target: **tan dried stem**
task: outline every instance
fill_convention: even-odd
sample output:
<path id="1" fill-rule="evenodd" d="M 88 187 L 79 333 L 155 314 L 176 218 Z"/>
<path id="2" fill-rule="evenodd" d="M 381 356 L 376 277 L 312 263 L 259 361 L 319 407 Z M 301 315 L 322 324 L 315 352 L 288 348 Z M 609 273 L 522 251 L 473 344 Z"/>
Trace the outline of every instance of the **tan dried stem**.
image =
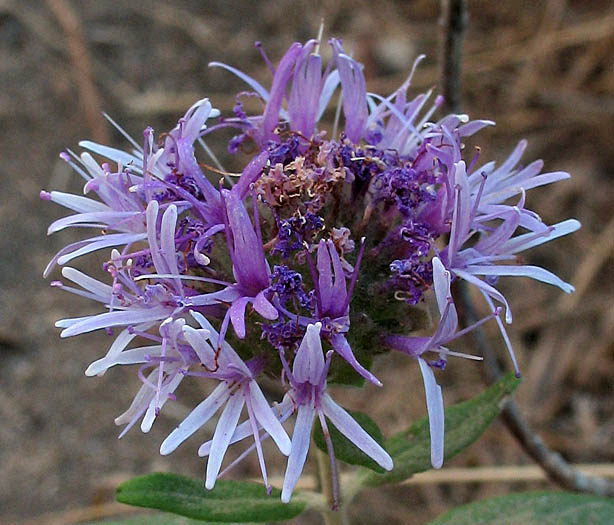
<path id="1" fill-rule="evenodd" d="M 79 95 L 79 100 L 86 122 L 91 131 L 93 140 L 100 143 L 110 143 L 110 137 L 104 119 L 101 118 L 102 108 L 99 95 L 93 79 L 93 71 L 85 37 L 78 15 L 67 0 L 46 0 L 46 4 L 57 20 L 66 35 L 68 52 L 72 65 L 72 71 Z"/>

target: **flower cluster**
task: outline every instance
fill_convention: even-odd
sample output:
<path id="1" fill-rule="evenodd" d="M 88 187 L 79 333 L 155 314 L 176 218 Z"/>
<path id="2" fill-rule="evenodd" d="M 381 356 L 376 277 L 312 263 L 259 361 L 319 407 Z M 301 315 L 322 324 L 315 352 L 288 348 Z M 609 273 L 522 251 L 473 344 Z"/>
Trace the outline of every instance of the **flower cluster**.
<path id="1" fill-rule="evenodd" d="M 222 117 L 205 98 L 190 108 L 174 129 L 155 140 L 152 128 L 145 129 L 143 147 L 131 138 L 131 153 L 86 141 L 79 145 L 90 153 L 60 155 L 85 179 L 84 193 L 95 197 L 43 191 L 40 196 L 76 212 L 51 224 L 49 234 L 68 227 L 90 228 L 96 234 L 63 248 L 49 263 L 45 276 L 60 264 L 64 279 L 51 285 L 101 303 L 100 314 L 58 321 L 62 338 L 102 329 L 114 338 L 106 355 L 89 366 L 86 375 L 100 375 L 115 365 L 137 364 L 142 386 L 128 409 L 115 420 L 126 431 L 140 420 L 141 430 L 147 433 L 186 375 L 217 386 L 162 443 L 161 454 L 169 454 L 221 410 L 213 437 L 199 448 L 199 455 L 208 457 L 205 485 L 213 488 L 229 445 L 251 436 L 268 487 L 261 441 L 270 436 L 288 460 L 281 500 L 288 502 L 306 461 L 313 423 L 317 415 L 324 433 L 333 467 L 336 461 L 325 418 L 384 469 L 393 469 L 392 457 L 331 397 L 327 384 L 368 382 L 383 386 L 370 369 L 373 357 L 386 349 L 399 351 L 417 360 L 424 381 L 430 424 L 432 465 L 440 468 L 444 457 L 444 402 L 433 369 L 444 369 L 450 356 L 481 359 L 450 350 L 447 345 L 476 326 L 461 328 L 450 287 L 459 278 L 478 289 L 492 313 L 477 323 L 496 321 L 518 372 L 504 324 L 512 323 L 511 309 L 497 285 L 500 276 L 523 276 L 554 285 L 569 293 L 573 288 L 545 269 L 519 263 L 518 253 L 576 230 L 580 223 L 571 219 L 549 227 L 524 205 L 526 190 L 568 178 L 567 172 L 541 173 L 542 161 L 519 165 L 526 143 L 522 141 L 501 165 L 464 159 L 463 140 L 494 122 L 454 114 L 432 119 L 443 102 L 440 96 L 429 103 L 431 92 L 408 98 L 411 77 L 388 98 L 367 92 L 361 65 L 344 53 L 341 41 L 332 39 L 333 61 L 324 69 L 317 40 L 291 46 L 274 70 L 270 91 L 237 69 L 214 62 L 245 80 L 250 90 L 238 94 L 233 116 Z M 257 146 L 238 179 L 213 184 L 196 157 L 195 144 L 223 127 L 237 130 L 228 147 L 235 154 L 249 140 Z M 109 278 L 104 283 L 66 265 L 87 253 L 111 249 L 103 266 Z M 433 297 L 441 316 L 430 336 L 415 335 L 411 312 Z M 343 128 L 329 133 L 319 123 L 335 91 L 341 90 Z M 270 404 L 257 382 L 264 377 L 278 377 L 286 393 L 281 402 Z M 240 100 L 245 96 L 261 98 L 264 112 L 248 116 Z M 291 438 L 281 423 L 296 415 Z M 91 154 L 107 159 L 100 165 Z"/>

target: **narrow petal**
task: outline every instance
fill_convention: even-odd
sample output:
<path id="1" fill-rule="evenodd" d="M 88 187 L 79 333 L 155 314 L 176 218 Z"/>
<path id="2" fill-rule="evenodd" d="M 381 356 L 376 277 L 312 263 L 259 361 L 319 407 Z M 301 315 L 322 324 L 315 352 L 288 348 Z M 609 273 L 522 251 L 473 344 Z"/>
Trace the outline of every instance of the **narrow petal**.
<path id="1" fill-rule="evenodd" d="M 244 199 L 249 191 L 251 184 L 255 182 L 262 175 L 263 169 L 267 164 L 269 157 L 269 152 L 264 151 L 252 159 L 247 165 L 242 172 L 238 182 L 231 191 L 231 193 L 237 194 L 240 199 Z"/>
<path id="2" fill-rule="evenodd" d="M 294 379 L 300 383 L 305 383 L 318 384 L 324 368 L 325 363 L 320 335 L 321 323 L 317 323 L 308 325 L 304 336 L 296 353 L 293 364 L 293 371 Z"/>
<path id="3" fill-rule="evenodd" d="M 165 383 L 160 390 L 159 395 L 154 397 L 151 401 L 143 418 L 141 425 L 142 432 L 147 433 L 150 431 L 160 410 L 169 399 L 169 395 L 173 393 L 185 376 L 183 373 L 175 373 L 174 377 Z"/>
<path id="4" fill-rule="evenodd" d="M 391 335 L 384 337 L 383 342 L 387 345 L 394 349 L 402 352 L 413 357 L 417 357 L 425 351 L 428 350 L 428 344 L 432 341 L 430 337 L 407 336 L 395 335 Z"/>
<path id="5" fill-rule="evenodd" d="M 214 487 L 221 465 L 232 436 L 235 431 L 243 406 L 245 402 L 245 398 L 242 391 L 238 391 L 229 397 L 228 402 L 217 424 L 207 465 L 206 474 L 205 487 L 210 490 Z"/>
<path id="6" fill-rule="evenodd" d="M 353 351 L 346 338 L 341 334 L 334 334 L 330 336 L 330 341 L 333 349 L 355 369 L 357 373 L 358 373 L 366 379 L 377 386 L 382 386 L 382 382 L 368 370 L 359 363 L 354 355 Z"/>
<path id="7" fill-rule="evenodd" d="M 66 228 L 77 224 L 81 226 L 104 227 L 108 226 L 113 228 L 115 225 L 119 225 L 121 230 L 122 221 L 127 224 L 126 219 L 134 217 L 141 213 L 137 211 L 124 212 L 110 211 L 94 211 L 96 212 L 80 213 L 61 218 L 55 221 L 50 225 L 47 231 L 48 235 L 62 230 Z"/>
<path id="8" fill-rule="evenodd" d="M 232 303 L 229 312 L 231 322 L 233 327 L 236 334 L 240 339 L 244 338 L 246 334 L 245 325 L 245 311 L 246 307 L 249 302 L 249 298 L 245 297 L 241 297 Z"/>
<path id="9" fill-rule="evenodd" d="M 51 200 L 55 203 L 79 213 L 104 212 L 111 211 L 105 203 L 83 196 L 57 191 L 51 191 L 48 195 Z"/>
<path id="10" fill-rule="evenodd" d="M 164 260 L 161 256 L 160 249 L 158 242 L 157 222 L 159 206 L 157 200 L 153 200 L 148 203 L 146 214 L 147 220 L 147 236 L 152 260 L 156 269 L 157 273 L 164 274 L 171 273 Z"/>
<path id="11" fill-rule="evenodd" d="M 347 313 L 340 311 L 345 302 L 347 297 L 346 280 L 341 261 L 333 242 L 329 240 L 328 247 L 333 265 L 334 275 L 334 283 L 332 289 L 332 293 L 331 297 L 332 301 L 330 307 L 330 315 L 335 317 L 344 315 Z"/>
<path id="12" fill-rule="evenodd" d="M 318 286 L 320 294 L 323 312 L 320 312 L 321 315 L 327 312 L 331 304 L 333 280 L 331 268 L 331 261 L 329 251 L 325 241 L 321 240 L 318 246 L 317 255 Z"/>
<path id="13" fill-rule="evenodd" d="M 205 424 L 226 401 L 230 396 L 228 385 L 222 381 L 207 398 L 198 405 L 192 411 L 168 437 L 163 442 L 160 448 L 160 455 L 167 455 L 174 451 L 179 445 Z"/>
<path id="14" fill-rule="evenodd" d="M 507 175 L 519 161 L 527 147 L 527 141 L 524 139 L 519 142 L 514 150 L 501 166 L 491 173 L 486 182 L 486 189 L 490 191 L 490 187 L 498 185 L 501 177 Z"/>
<path id="15" fill-rule="evenodd" d="M 127 310 L 125 311 L 117 311 L 109 312 L 81 319 L 61 332 L 60 337 L 64 338 L 89 332 L 96 330 L 115 326 L 136 324 L 166 318 L 169 312 L 164 308 L 153 308 L 134 311 Z"/>
<path id="16" fill-rule="evenodd" d="M 432 261 L 433 271 L 433 280 L 435 293 L 440 313 L 443 312 L 448 302 L 448 299 L 451 295 L 450 289 L 451 277 L 450 272 L 447 271 L 441 261 L 438 257 L 434 257 Z"/>
<path id="17" fill-rule="evenodd" d="M 162 252 L 162 256 L 165 262 L 170 274 L 177 275 L 178 273 L 177 260 L 175 242 L 175 230 L 177 219 L 177 207 L 173 204 L 171 204 L 164 213 L 162 218 L 160 239 Z"/>
<path id="18" fill-rule="evenodd" d="M 389 454 L 355 421 L 347 411 L 333 401 L 329 394 L 325 393 L 322 397 L 321 402 L 321 406 L 324 413 L 331 421 L 336 428 L 348 439 L 383 468 L 389 471 L 393 469 L 393 461 Z"/>
<path id="19" fill-rule="evenodd" d="M 554 172 L 537 176 L 521 183 L 512 185 L 500 190 L 489 193 L 483 199 L 485 203 L 502 202 L 513 196 L 518 194 L 524 191 L 570 178 L 569 173 L 563 172 Z"/>
<path id="20" fill-rule="evenodd" d="M 280 316 L 277 310 L 266 297 L 264 291 L 262 291 L 257 294 L 253 301 L 254 308 L 260 315 L 266 319 L 273 320 L 277 319 Z"/>
<path id="21" fill-rule="evenodd" d="M 300 59 L 295 67 L 288 104 L 288 110 L 293 128 L 308 138 L 312 136 L 315 127 L 322 85 L 322 63 L 320 55 L 312 54 L 313 42 L 305 45 Z"/>
<path id="22" fill-rule="evenodd" d="M 494 126 L 496 122 L 487 120 L 475 120 L 470 122 L 459 127 L 457 131 L 458 131 L 460 137 L 471 136 L 473 135 L 485 127 L 490 126 Z"/>
<path id="23" fill-rule="evenodd" d="M 273 439 L 282 453 L 287 456 L 291 453 L 291 441 L 283 427 L 268 403 L 258 384 L 254 381 L 250 381 L 247 393 L 250 397 L 255 417 L 258 422 Z"/>
<path id="24" fill-rule="evenodd" d="M 581 227 L 580 222 L 575 219 L 569 219 L 552 226 L 549 234 L 537 236 L 533 233 L 528 233 L 517 236 L 509 240 L 502 249 L 502 252 L 507 253 L 514 254 L 542 244 L 576 231 Z"/>
<path id="25" fill-rule="evenodd" d="M 429 414 L 429 424 L 431 440 L 431 461 L 433 468 L 441 468 L 444 457 L 444 423 L 445 421 L 443 400 L 441 387 L 436 382 L 433 371 L 424 359 L 418 357 L 418 360 L 423 378 L 425 389 L 428 414 Z"/>
<path id="26" fill-rule="evenodd" d="M 194 109 L 193 114 L 189 109 L 188 113 L 192 113 L 191 114 L 184 129 L 183 136 L 188 141 L 193 142 L 197 139 L 206 121 L 210 115 L 212 107 L 208 99 L 205 98 L 199 101 L 190 109 Z"/>
<path id="27" fill-rule="evenodd" d="M 112 287 L 93 278 L 74 268 L 68 267 L 64 267 L 62 270 L 62 276 L 70 280 L 84 289 L 91 292 L 102 300 L 105 301 L 110 301 L 113 291 Z"/>
<path id="28" fill-rule="evenodd" d="M 142 170 L 142 160 L 133 155 L 121 150 L 92 142 L 87 140 L 85 141 L 80 141 L 79 146 L 102 156 L 117 163 L 120 163 L 125 166 L 135 169 L 140 173 Z"/>
<path id="29" fill-rule="evenodd" d="M 279 121 L 279 115 L 286 89 L 295 63 L 301 52 L 302 47 L 300 43 L 295 42 L 290 47 L 281 60 L 276 70 L 270 92 L 270 96 L 263 115 L 262 132 L 262 139 L 263 143 L 269 140 L 277 139 L 273 132 Z"/>
<path id="30" fill-rule="evenodd" d="M 360 64 L 344 53 L 340 42 L 333 38 L 330 42 L 332 47 L 342 87 L 343 97 L 343 107 L 346 124 L 345 125 L 345 132 L 350 141 L 358 144 L 364 133 L 366 124 L 368 117 L 368 110 L 365 79 Z"/>
<path id="31" fill-rule="evenodd" d="M 160 345 L 153 345 L 155 346 L 150 346 L 131 349 L 120 353 L 112 358 L 105 357 L 94 362 L 89 366 L 85 373 L 88 376 L 100 375 L 113 366 L 120 365 L 144 363 L 148 362 L 146 356 L 151 355 L 159 355 L 161 347 Z"/>
<path id="32" fill-rule="evenodd" d="M 127 347 L 128 345 L 137 335 L 127 328 L 126 328 L 117 336 L 103 359 L 113 359 Z M 86 376 L 98 375 L 102 376 L 104 374 L 104 370 L 93 374 L 90 368 L 95 364 L 92 363 L 85 372 Z M 141 325 L 136 328 L 140 330 L 149 328 L 146 325 Z"/>
<path id="33" fill-rule="evenodd" d="M 188 297 L 189 305 L 194 306 L 204 306 L 225 303 L 231 303 L 236 300 L 241 296 L 240 291 L 234 286 L 230 286 L 216 292 Z"/>
<path id="34" fill-rule="evenodd" d="M 214 365 L 215 357 L 215 352 L 208 341 L 210 334 L 209 330 L 203 329 L 197 330 L 187 325 L 183 327 L 183 335 L 199 358 L 201 363 L 210 368 Z"/>
<path id="35" fill-rule="evenodd" d="M 225 200 L 229 225 L 232 235 L 234 252 L 232 256 L 233 268 L 237 281 L 243 289 L 260 291 L 269 285 L 264 250 L 245 207 L 239 196 L 231 191 L 225 193 Z"/>
<path id="36" fill-rule="evenodd" d="M 284 479 L 281 497 L 282 502 L 287 503 L 290 501 L 293 491 L 303 470 L 309 448 L 312 427 L 316 412 L 314 407 L 307 405 L 299 405 L 297 416 L 292 438 L 291 451 L 288 461 Z"/>
<path id="37" fill-rule="evenodd" d="M 470 266 L 465 270 L 473 274 L 482 275 L 511 276 L 523 276 L 532 278 L 539 281 L 559 287 L 566 293 L 571 293 L 575 290 L 573 286 L 565 282 L 551 272 L 540 267 L 525 265 L 515 266 L 500 265 L 496 266 Z"/>
<path id="38" fill-rule="evenodd" d="M 75 244 L 84 246 L 68 253 L 57 258 L 57 264 L 63 265 L 78 257 L 101 249 L 128 244 L 144 239 L 147 235 L 144 233 L 129 234 L 125 233 L 119 233 L 95 237 Z M 50 268 L 45 270 L 47 274 Z"/>

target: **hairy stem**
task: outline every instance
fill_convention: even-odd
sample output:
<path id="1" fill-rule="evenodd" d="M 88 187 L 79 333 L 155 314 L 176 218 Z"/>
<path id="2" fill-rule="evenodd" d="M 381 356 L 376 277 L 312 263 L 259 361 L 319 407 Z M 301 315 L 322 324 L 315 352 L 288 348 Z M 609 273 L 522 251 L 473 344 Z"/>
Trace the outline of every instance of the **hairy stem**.
<path id="1" fill-rule="evenodd" d="M 334 489 L 330 459 L 328 455 L 317 448 L 317 460 L 319 476 L 322 493 L 327 501 L 327 509 L 323 514 L 324 520 L 326 525 L 345 525 L 347 522 L 344 501 L 339 501 L 338 508 L 333 511 L 333 505 L 335 504 Z M 338 498 L 341 499 L 340 493 Z"/>

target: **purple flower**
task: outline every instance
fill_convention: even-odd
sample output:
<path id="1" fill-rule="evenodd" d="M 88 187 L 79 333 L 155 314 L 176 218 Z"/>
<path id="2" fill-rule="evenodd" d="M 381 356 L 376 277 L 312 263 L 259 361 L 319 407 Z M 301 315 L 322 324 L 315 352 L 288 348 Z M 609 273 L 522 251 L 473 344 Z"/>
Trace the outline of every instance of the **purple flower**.
<path id="1" fill-rule="evenodd" d="M 109 352 L 104 358 L 91 364 L 86 371 L 86 375 L 92 375 L 104 373 L 109 367 L 119 364 L 142 364 L 139 370 L 139 376 L 144 383 L 128 409 L 114 420 L 116 425 L 126 425 L 119 437 L 122 438 L 142 415 L 141 430 L 146 433 L 150 430 L 154 422 L 167 400 L 176 398 L 174 393 L 189 369 L 196 361 L 193 354 L 179 340 L 185 320 L 181 319 L 173 320 L 169 318 L 161 324 L 159 331 L 161 336 L 159 345 L 135 348 L 118 352 Z M 148 369 L 152 369 L 146 376 L 145 373 Z"/>
<path id="2" fill-rule="evenodd" d="M 193 143 L 199 136 L 207 119 L 220 113 L 212 108 L 207 98 L 194 104 L 167 137 L 165 148 L 155 149 L 153 142 L 153 131 L 149 127 L 145 133 L 145 150 L 137 144 L 124 131 L 111 121 L 135 147 L 135 151 L 130 153 L 88 141 L 81 141 L 79 145 L 118 164 L 117 172 L 112 172 L 106 162 L 101 167 L 88 152 L 81 154 L 78 165 L 66 152 L 59 156 L 71 165 L 85 180 L 84 193 L 95 192 L 101 201 L 57 191 L 41 191 L 41 198 L 55 202 L 78 213 L 58 220 L 49 226 L 48 235 L 68 227 L 102 228 L 103 234 L 66 246 L 53 258 L 44 271 L 44 276 L 48 275 L 56 263 L 63 265 L 77 257 L 105 248 L 131 245 L 146 238 L 145 227 L 145 209 L 152 198 L 162 199 L 170 187 L 165 182 L 173 170 L 196 182 L 206 199 L 207 203 L 200 203 L 176 185 L 173 189 L 184 197 L 212 222 L 219 216 L 221 222 L 219 193 L 203 175 L 194 157 Z"/>
<path id="3" fill-rule="evenodd" d="M 274 131 L 278 123 L 280 111 L 285 117 L 288 113 L 281 107 L 284 98 L 287 85 L 292 75 L 292 71 L 297 59 L 301 53 L 302 47 L 300 43 L 294 43 L 288 50 L 282 59 L 274 75 L 272 86 L 269 93 L 263 86 L 249 76 L 234 68 L 223 63 L 215 62 L 210 63 L 210 67 L 221 67 L 235 74 L 245 81 L 265 103 L 265 109 L 262 116 L 234 119 L 228 119 L 218 126 L 231 126 L 243 129 L 245 133 L 251 136 L 259 144 L 263 146 L 269 141 L 277 141 Z"/>
<path id="4" fill-rule="evenodd" d="M 179 121 L 177 125 L 165 138 L 164 151 L 160 157 L 159 163 L 170 168 L 183 179 L 187 179 L 195 183 L 203 197 L 205 202 L 201 204 L 207 211 L 208 222 L 214 224 L 221 221 L 221 200 L 220 193 L 204 175 L 195 157 L 194 150 L 194 144 L 200 137 L 206 127 L 205 122 L 210 118 L 220 113 L 212 109 L 209 100 L 205 98 L 195 103 Z"/>
<path id="5" fill-rule="evenodd" d="M 281 120 L 289 123 L 291 129 L 307 139 L 311 138 L 316 131 L 316 124 L 324 112 L 337 86 L 341 83 L 344 96 L 344 113 L 346 120 L 346 134 L 353 142 L 358 142 L 363 134 L 368 114 L 365 81 L 359 64 L 344 53 L 340 41 L 333 39 L 331 44 L 337 69 L 327 68 L 323 73 L 321 57 L 317 51 L 318 41 L 310 40 L 303 46 L 299 43 L 294 43 L 288 50 L 275 71 L 270 92 L 249 76 L 230 66 L 217 62 L 212 62 L 210 66 L 221 67 L 233 73 L 245 81 L 266 104 L 263 116 L 229 119 L 220 126 L 228 125 L 240 128 L 263 147 L 270 141 L 279 143 L 279 137 L 273 132 Z M 283 100 L 289 85 L 290 87 L 287 109 L 283 107 Z"/>
<path id="6" fill-rule="evenodd" d="M 367 122 L 368 115 L 366 85 L 361 65 L 350 57 L 344 53 L 340 40 L 332 39 L 330 43 L 333 49 L 334 56 L 342 88 L 343 96 L 343 107 L 345 119 L 345 133 L 348 139 L 354 143 L 358 143 L 365 133 L 365 126 Z"/>
<path id="7" fill-rule="evenodd" d="M 206 399 L 198 405 L 164 441 L 161 446 L 160 453 L 166 455 L 172 452 L 185 440 L 200 428 L 225 404 L 225 407 L 218 421 L 211 445 L 207 466 L 205 487 L 212 490 L 218 476 L 223 458 L 235 432 L 243 407 L 247 408 L 250 426 L 254 435 L 264 481 L 269 488 L 258 432 L 259 427 L 263 427 L 273 439 L 283 454 L 288 455 L 291 449 L 290 440 L 265 398 L 255 379 L 263 366 L 257 359 L 244 363 L 228 343 L 220 341 L 219 335 L 206 319 L 198 312 L 190 312 L 202 329 L 195 329 L 187 325 L 183 327 L 183 333 L 206 371 L 198 374 L 221 382 Z M 220 351 L 213 350 L 221 345 Z"/>
<path id="8" fill-rule="evenodd" d="M 464 160 L 454 164 L 453 176 L 455 193 L 449 244 L 441 254 L 442 260 L 454 275 L 477 287 L 494 313 L 493 299 L 501 303 L 506 307 L 505 319 L 507 323 L 512 323 L 512 314 L 506 299 L 488 279 L 503 276 L 524 276 L 556 286 L 568 293 L 573 292 L 574 288 L 549 271 L 532 265 L 520 265 L 496 264 L 503 261 L 513 261 L 517 259 L 517 253 L 523 250 L 577 230 L 581 226 L 578 221 L 571 219 L 550 227 L 545 226 L 536 214 L 524 209 L 524 189 L 509 186 L 507 193 L 498 195 L 506 198 L 510 194 L 523 193 L 519 203 L 515 206 L 496 204 L 481 205 L 484 188 L 489 178 L 483 179 L 483 185 L 472 194 Z M 501 320 L 497 317 L 497 323 L 507 346 L 517 373 L 518 368 L 511 344 Z M 469 247 L 462 248 L 476 233 L 480 236 L 478 242 Z M 514 237 L 513 235 L 520 226 L 528 229 L 529 233 Z M 496 227 L 486 227 L 491 221 L 500 221 Z M 508 179 L 515 175 L 507 175 Z"/>
<path id="9" fill-rule="evenodd" d="M 286 372 L 292 389 L 288 395 L 296 406 L 297 417 L 292 437 L 292 447 L 286 470 L 281 498 L 283 502 L 289 502 L 295 486 L 302 472 L 309 448 L 313 423 L 317 414 L 327 442 L 331 465 L 335 464 L 334 453 L 328 432 L 325 415 L 342 434 L 386 470 L 391 470 L 393 466 L 391 457 L 346 411 L 335 402 L 326 391 L 326 378 L 333 352 L 328 353 L 325 361 L 320 338 L 321 323 L 309 324 L 303 339 L 295 356 L 291 372 L 284 360 Z M 339 481 L 335 477 L 334 484 Z"/>
<path id="10" fill-rule="evenodd" d="M 72 268 L 64 268 L 63 275 L 83 288 L 82 291 L 60 285 L 62 289 L 93 299 L 107 306 L 109 312 L 72 319 L 67 319 L 56 322 L 56 326 L 64 328 L 60 337 L 67 337 L 89 332 L 103 328 L 108 329 L 117 326 L 126 326 L 161 321 L 178 313 L 182 308 L 179 299 L 183 297 L 183 288 L 177 266 L 174 237 L 178 209 L 173 205 L 169 206 L 163 215 L 159 234 L 157 224 L 159 204 L 154 200 L 149 203 L 147 210 L 147 236 L 149 243 L 149 250 L 157 275 L 165 275 L 156 284 L 148 285 L 143 289 L 139 287 L 132 273 L 132 262 L 129 258 L 123 265 L 124 258 L 116 251 L 107 269 L 113 278 L 113 286 L 106 285 Z"/>
<path id="11" fill-rule="evenodd" d="M 48 235 L 68 227 L 93 228 L 102 229 L 104 234 L 70 244 L 58 252 L 44 270 L 44 277 L 48 276 L 55 264 L 63 265 L 78 257 L 101 249 L 132 244 L 146 238 L 144 210 L 146 205 L 140 195 L 129 190 L 133 185 L 142 179 L 126 171 L 110 172 L 107 163 L 100 167 L 88 153 L 82 153 L 80 160 L 83 168 L 74 163 L 67 154 L 63 153 L 61 157 L 83 176 L 86 181 L 84 192 L 95 192 L 101 200 L 90 199 L 92 198 L 55 191 L 49 192 L 41 191 L 41 199 L 53 201 L 77 213 L 57 220 L 48 227 Z"/>
<path id="12" fill-rule="evenodd" d="M 315 293 L 317 303 L 316 318 L 320 320 L 325 328 L 325 335 L 336 352 L 342 357 L 364 378 L 378 386 L 382 386 L 381 382 L 368 370 L 358 362 L 349 343 L 344 335 L 350 329 L 349 310 L 349 305 L 355 283 L 357 279 L 360 265 L 360 258 L 364 249 L 364 241 L 361 246 L 360 255 L 351 277 L 349 291 L 346 287 L 346 278 L 341 260 L 333 242 L 321 240 L 318 246 L 317 255 L 317 279 L 314 271 Z"/>
<path id="13" fill-rule="evenodd" d="M 496 167 L 495 162 L 490 162 L 478 168 L 467 170 L 468 174 L 467 182 L 474 202 L 479 200 L 478 209 L 487 213 L 486 207 L 493 204 L 502 203 L 511 197 L 533 188 L 568 179 L 570 175 L 565 172 L 540 173 L 544 165 L 541 159 L 532 162 L 524 167 L 516 167 L 527 146 L 527 140 L 521 140 L 511 154 L 500 166 Z"/>
<path id="14" fill-rule="evenodd" d="M 433 281 L 435 294 L 440 314 L 440 321 L 434 334 L 430 337 L 414 337 L 391 335 L 384 337 L 385 344 L 418 360 L 424 383 L 425 388 L 431 440 L 431 463 L 434 468 L 439 468 L 443 465 L 444 453 L 444 408 L 441 387 L 437 384 L 432 367 L 443 368 L 449 355 L 478 360 L 483 358 L 449 350 L 445 345 L 495 316 L 498 312 L 463 330 L 458 331 L 458 316 L 450 290 L 451 277 L 450 272 L 446 270 L 439 258 L 435 257 L 433 261 Z M 439 356 L 439 360 L 434 362 L 427 361 L 423 356 L 427 352 L 436 352 Z"/>
<path id="15" fill-rule="evenodd" d="M 257 216 L 255 230 L 238 191 L 224 191 L 223 196 L 226 212 L 226 234 L 228 249 L 232 263 L 236 283 L 228 286 L 218 292 L 192 297 L 186 304 L 193 306 L 211 305 L 226 302 L 231 304 L 224 321 L 225 325 L 230 321 L 238 337 L 244 338 L 246 333 L 245 328 L 245 311 L 247 304 L 251 303 L 256 311 L 266 319 L 273 320 L 278 318 L 278 311 L 271 303 L 267 297 L 270 282 L 268 265 L 266 261 Z M 225 332 L 223 327 L 222 332 L 222 339 Z"/>
<path id="16" fill-rule="evenodd" d="M 367 91 L 362 65 L 345 53 L 341 41 L 331 39 L 332 61 L 323 68 L 318 40 L 292 44 L 276 68 L 264 57 L 273 74 L 270 91 L 235 68 L 214 62 L 243 79 L 253 91 L 238 94 L 233 116 L 206 127 L 207 119 L 218 115 L 206 98 L 195 103 L 172 130 L 155 141 L 152 128 L 145 129 L 141 146 L 111 121 L 135 148 L 130 153 L 86 141 L 80 146 L 117 164 L 117 168 L 97 164 L 89 153 L 61 156 L 86 180 L 85 191 L 96 193 L 97 199 L 51 191 L 40 195 L 75 212 L 51 224 L 49 234 L 71 226 L 99 229 L 102 234 L 68 245 L 55 256 L 44 272 L 91 252 L 112 247 L 110 259 L 104 265 L 109 285 L 64 265 L 62 276 L 76 285 L 54 281 L 52 285 L 104 305 L 102 313 L 58 321 L 62 338 L 102 329 L 110 335 L 120 328 L 106 354 L 86 368 L 86 376 L 101 375 L 114 365 L 137 364 L 142 385 L 129 408 L 115 420 L 127 431 L 140 419 L 143 432 L 148 431 L 185 376 L 216 382 L 216 386 L 162 443 L 160 452 L 167 455 L 221 411 L 213 436 L 199 447 L 199 456 L 207 456 L 206 488 L 256 448 L 264 482 L 270 490 L 261 442 L 271 436 L 288 460 L 281 499 L 288 503 L 305 465 L 313 423 L 317 415 L 328 447 L 336 502 L 338 483 L 333 447 L 327 426 L 329 422 L 384 469 L 392 469 L 392 459 L 328 393 L 326 381 L 335 352 L 364 378 L 381 387 L 381 382 L 357 360 L 349 341 L 359 345 L 366 362 L 380 350 L 369 347 L 370 341 L 402 352 L 418 361 L 426 392 L 433 468 L 441 467 L 444 457 L 444 403 L 433 369 L 444 369 L 450 356 L 482 359 L 450 350 L 451 342 L 494 317 L 518 372 L 516 361 L 500 313 L 511 323 L 511 310 L 496 284 L 500 276 L 527 276 L 571 292 L 572 287 L 544 268 L 518 263 L 518 253 L 576 230 L 580 224 L 572 219 L 548 227 L 525 204 L 526 190 L 568 178 L 563 172 L 541 173 L 543 162 L 518 165 L 526 144 L 523 140 L 499 167 L 491 162 L 478 167 L 479 152 L 465 165 L 463 140 L 494 122 L 453 115 L 431 119 L 444 100 L 430 92 L 411 97 L 407 94 L 419 57 L 405 83 L 387 98 Z M 195 146 L 208 133 L 227 127 L 238 130 L 228 149 L 235 152 L 249 138 L 258 148 L 234 182 L 211 154 L 225 178 L 218 183 L 208 179 L 196 157 Z M 460 331 L 458 316 L 449 288 L 457 277 L 479 288 L 492 313 Z M 388 329 L 406 326 L 410 308 L 427 298 L 432 289 L 439 311 L 439 323 L 431 336 L 391 334 Z M 329 136 L 317 126 L 338 86 L 344 123 Z M 259 376 L 278 374 L 286 393 L 281 403 L 270 405 L 257 383 Z M 229 445 L 251 436 L 254 442 L 222 472 L 221 466 Z M 261 114 L 248 115 L 241 100 L 247 96 L 257 96 L 264 105 Z M 236 352 L 225 340 L 230 324 L 241 343 Z M 295 413 L 296 419 L 291 440 L 281 425 Z M 188 326 L 188 310 L 199 326 Z M 246 347 L 260 335 L 258 348 Z M 447 236 L 450 242 L 442 250 L 440 241 Z"/>

